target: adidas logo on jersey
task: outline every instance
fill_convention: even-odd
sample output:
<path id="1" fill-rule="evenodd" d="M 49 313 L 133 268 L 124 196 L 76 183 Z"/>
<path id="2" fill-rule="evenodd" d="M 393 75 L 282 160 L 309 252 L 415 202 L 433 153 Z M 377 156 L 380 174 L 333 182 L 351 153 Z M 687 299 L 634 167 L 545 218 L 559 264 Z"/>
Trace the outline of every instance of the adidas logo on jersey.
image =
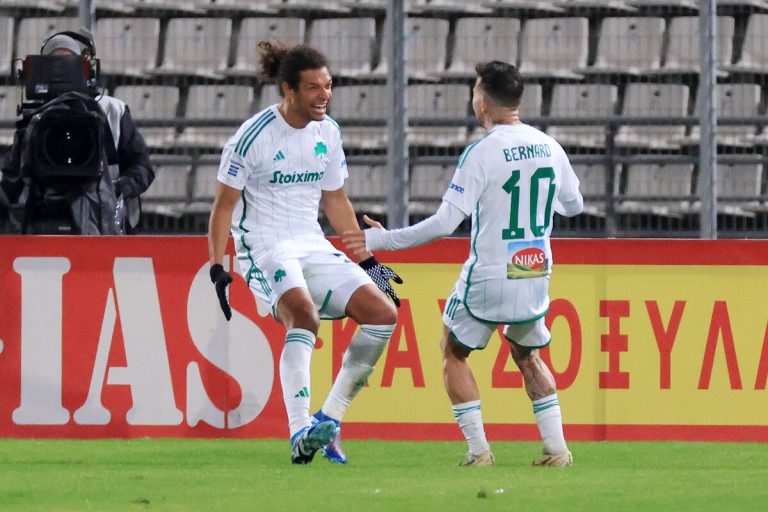
<path id="1" fill-rule="evenodd" d="M 274 157 L 273 156 L 273 161 L 285 160 L 286 158 L 284 154 L 280 149 Z"/>

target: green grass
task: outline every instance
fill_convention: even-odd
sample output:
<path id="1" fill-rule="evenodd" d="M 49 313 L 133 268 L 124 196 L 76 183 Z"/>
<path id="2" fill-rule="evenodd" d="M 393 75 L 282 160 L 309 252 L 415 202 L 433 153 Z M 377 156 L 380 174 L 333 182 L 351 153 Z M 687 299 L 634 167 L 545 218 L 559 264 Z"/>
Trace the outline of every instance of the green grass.
<path id="1" fill-rule="evenodd" d="M 493 443 L 498 466 L 489 468 L 456 468 L 465 451 L 463 442 L 419 442 L 345 441 L 345 449 L 351 461 L 347 466 L 333 465 L 318 455 L 310 466 L 291 466 L 286 440 L 187 440 L 161 439 L 79 441 L 65 440 L 0 440 L 0 511 L 246 511 L 392 511 L 513 510 L 519 512 L 545 510 L 572 511 L 768 511 L 768 445 L 744 443 L 571 443 L 575 464 L 572 468 L 533 468 L 528 465 L 539 449 L 538 443 Z"/>

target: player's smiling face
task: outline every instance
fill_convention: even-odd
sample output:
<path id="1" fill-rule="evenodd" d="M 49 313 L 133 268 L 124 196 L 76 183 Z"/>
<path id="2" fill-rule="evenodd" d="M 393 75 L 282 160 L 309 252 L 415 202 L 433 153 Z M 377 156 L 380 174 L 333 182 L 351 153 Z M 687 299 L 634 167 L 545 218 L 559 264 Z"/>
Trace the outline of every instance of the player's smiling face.
<path id="1" fill-rule="evenodd" d="M 296 91 L 287 87 L 286 96 L 288 122 L 296 127 L 303 127 L 311 121 L 323 121 L 332 95 L 332 78 L 329 71 L 326 67 L 316 69 L 305 70 L 300 73 L 301 80 Z"/>

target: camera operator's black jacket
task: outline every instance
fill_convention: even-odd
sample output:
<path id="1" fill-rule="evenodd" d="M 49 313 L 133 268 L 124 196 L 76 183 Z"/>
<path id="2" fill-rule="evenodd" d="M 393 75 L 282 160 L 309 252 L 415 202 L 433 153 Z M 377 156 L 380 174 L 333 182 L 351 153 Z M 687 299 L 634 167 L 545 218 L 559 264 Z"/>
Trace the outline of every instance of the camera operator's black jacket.
<path id="1" fill-rule="evenodd" d="M 115 195 L 122 195 L 126 205 L 126 231 L 130 232 L 137 225 L 140 206 L 138 198 L 152 183 L 155 176 L 149 157 L 149 151 L 143 138 L 132 120 L 128 106 L 120 100 L 106 95 L 97 98 L 99 106 L 107 120 L 117 152 L 117 162 L 119 169 L 119 177 L 115 185 Z M 0 180 L 0 193 L 5 196 L 0 203 L 17 203 L 25 185 L 20 172 L 22 142 L 18 131 L 13 145 L 0 161 L 2 176 Z"/>

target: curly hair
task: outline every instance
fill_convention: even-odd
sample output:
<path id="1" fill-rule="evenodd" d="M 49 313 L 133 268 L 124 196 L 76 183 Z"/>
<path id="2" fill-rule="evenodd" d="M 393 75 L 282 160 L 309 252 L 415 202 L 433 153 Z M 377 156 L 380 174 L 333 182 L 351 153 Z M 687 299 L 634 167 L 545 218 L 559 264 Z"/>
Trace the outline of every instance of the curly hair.
<path id="1" fill-rule="evenodd" d="M 260 72 L 263 77 L 276 80 L 280 89 L 280 94 L 283 95 L 281 84 L 286 82 L 292 90 L 297 90 L 301 79 L 300 75 L 302 71 L 328 67 L 328 61 L 322 53 L 306 45 L 289 46 L 278 42 L 261 41 L 257 44 L 261 55 L 260 61 L 261 67 Z"/>

